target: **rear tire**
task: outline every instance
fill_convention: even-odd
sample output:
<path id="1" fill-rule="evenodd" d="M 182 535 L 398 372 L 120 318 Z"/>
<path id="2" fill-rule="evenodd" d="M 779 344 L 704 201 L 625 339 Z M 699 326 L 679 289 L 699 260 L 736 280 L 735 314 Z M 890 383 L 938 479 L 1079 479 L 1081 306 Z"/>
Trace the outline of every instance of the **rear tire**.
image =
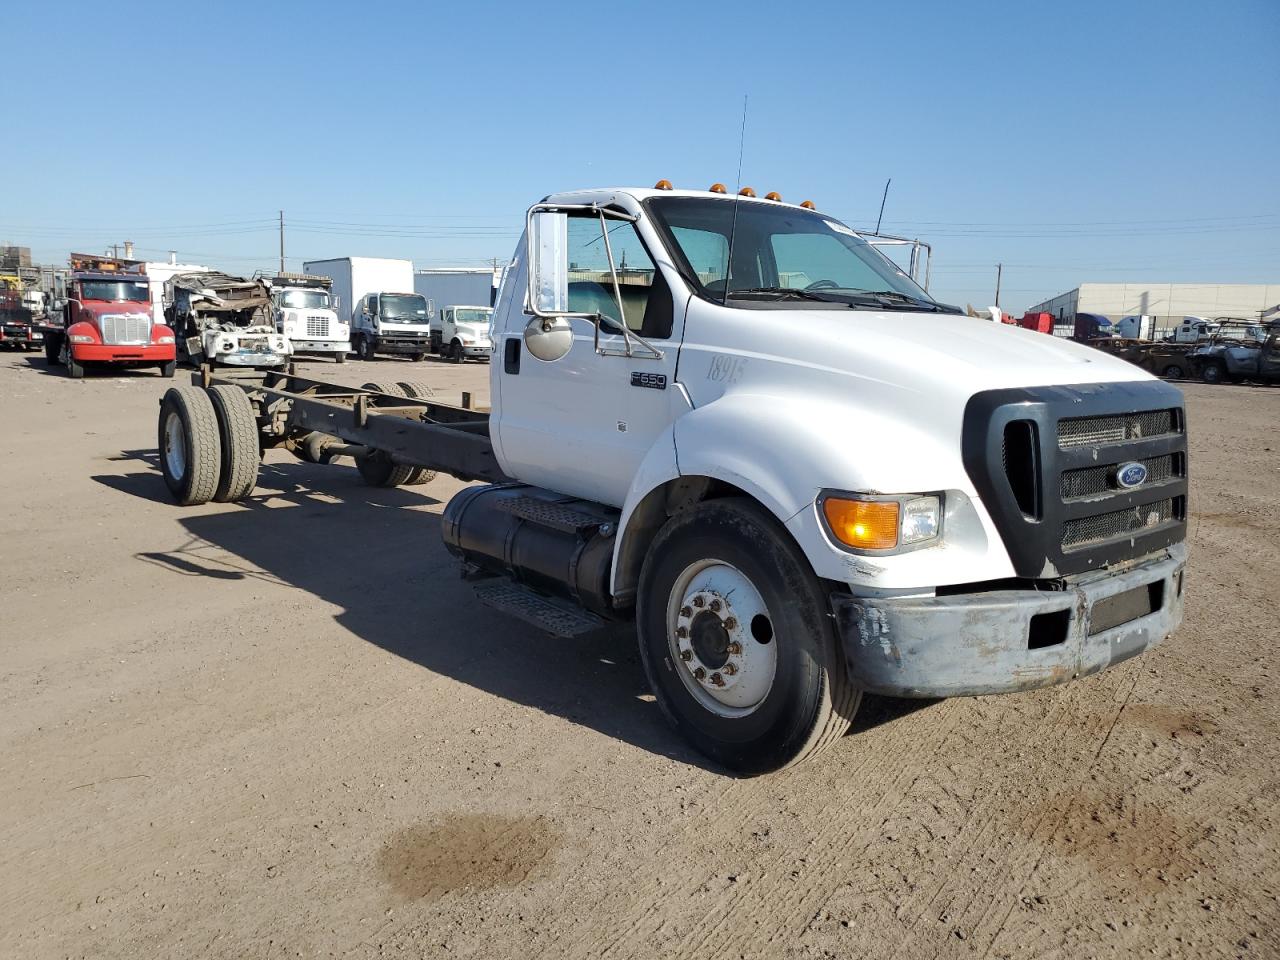
<path id="1" fill-rule="evenodd" d="M 378 454 L 373 457 L 357 459 L 356 464 L 361 475 L 367 484 L 378 487 L 393 487 L 426 482 L 421 475 L 430 472 L 418 467 L 395 464 L 383 454 Z M 362 389 L 405 398 L 410 395 L 397 383 L 376 381 L 364 383 Z"/>
<path id="2" fill-rule="evenodd" d="M 251 401 L 243 390 L 231 385 L 216 385 L 207 390 L 216 415 L 220 441 L 220 478 L 213 496 L 216 502 L 236 502 L 249 496 L 255 488 L 261 459 L 257 420 Z"/>
<path id="3" fill-rule="evenodd" d="M 1222 383 L 1226 378 L 1226 370 L 1223 364 L 1217 361 L 1212 361 L 1204 364 L 1201 369 L 1200 376 L 1204 383 L 1217 384 Z"/>
<path id="4" fill-rule="evenodd" d="M 800 549 L 773 517 L 751 500 L 733 498 L 705 502 L 670 519 L 658 533 L 642 569 L 638 591 L 637 618 L 641 657 L 651 687 L 665 716 L 694 747 L 721 765 L 743 774 L 762 774 L 805 760 L 834 743 L 847 731 L 862 696 L 849 680 L 828 610 L 827 596 Z"/>
<path id="5" fill-rule="evenodd" d="M 430 399 L 434 397 L 434 392 L 431 387 L 421 381 L 402 381 L 395 384 L 406 397 L 417 399 Z M 414 472 L 404 485 L 418 485 L 432 481 L 437 476 L 436 472 L 423 467 L 413 467 Z"/>
<path id="6" fill-rule="evenodd" d="M 206 503 L 213 497 L 219 485 L 221 454 L 221 443 L 217 417 L 210 397 L 203 389 L 193 386 L 168 388 L 161 402 L 158 429 L 158 445 L 162 475 L 174 499 L 181 505 L 196 505 Z"/>

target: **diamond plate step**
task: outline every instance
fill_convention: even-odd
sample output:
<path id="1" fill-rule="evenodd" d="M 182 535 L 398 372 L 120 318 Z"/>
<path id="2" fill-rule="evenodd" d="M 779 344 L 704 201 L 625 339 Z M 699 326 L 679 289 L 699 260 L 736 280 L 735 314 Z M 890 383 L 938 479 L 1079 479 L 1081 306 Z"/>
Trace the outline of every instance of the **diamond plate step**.
<path id="1" fill-rule="evenodd" d="M 554 501 L 528 496 L 522 496 L 498 501 L 495 505 L 497 508 L 538 525 L 566 533 L 581 535 L 592 533 L 609 520 L 577 509 L 572 506 Z"/>
<path id="2" fill-rule="evenodd" d="M 487 606 L 517 618 L 557 636 L 568 638 L 578 637 L 599 629 L 606 625 L 606 620 L 594 614 L 544 597 L 516 584 L 505 581 L 475 586 L 475 597 Z"/>

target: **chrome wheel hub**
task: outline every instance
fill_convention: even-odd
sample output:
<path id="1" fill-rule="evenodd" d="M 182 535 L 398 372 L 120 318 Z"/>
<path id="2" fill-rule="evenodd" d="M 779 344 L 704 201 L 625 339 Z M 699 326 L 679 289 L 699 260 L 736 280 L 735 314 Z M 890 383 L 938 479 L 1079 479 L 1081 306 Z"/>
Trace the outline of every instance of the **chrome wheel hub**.
<path id="1" fill-rule="evenodd" d="M 185 431 L 181 419 L 177 413 L 170 412 L 165 421 L 164 444 L 163 454 L 170 476 L 176 479 L 180 479 L 185 476 L 186 468 L 185 439 Z"/>

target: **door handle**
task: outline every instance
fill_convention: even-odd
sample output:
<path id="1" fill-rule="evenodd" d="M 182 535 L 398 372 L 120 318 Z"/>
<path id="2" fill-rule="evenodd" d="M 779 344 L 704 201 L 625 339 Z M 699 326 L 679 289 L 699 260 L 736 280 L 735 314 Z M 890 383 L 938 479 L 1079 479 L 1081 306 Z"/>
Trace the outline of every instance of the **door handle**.
<path id="1" fill-rule="evenodd" d="M 520 371 L 521 341 L 519 337 L 508 337 L 504 344 L 504 373 L 514 375 L 518 375 Z"/>

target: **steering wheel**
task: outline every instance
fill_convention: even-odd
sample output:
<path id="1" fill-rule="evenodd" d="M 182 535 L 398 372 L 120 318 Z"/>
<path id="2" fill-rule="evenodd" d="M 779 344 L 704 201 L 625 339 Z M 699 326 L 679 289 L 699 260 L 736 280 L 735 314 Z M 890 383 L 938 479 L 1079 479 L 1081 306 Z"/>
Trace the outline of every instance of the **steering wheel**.
<path id="1" fill-rule="evenodd" d="M 823 289 L 839 289 L 840 285 L 834 281 L 829 279 L 824 279 L 813 282 L 804 288 L 807 291 Z"/>

